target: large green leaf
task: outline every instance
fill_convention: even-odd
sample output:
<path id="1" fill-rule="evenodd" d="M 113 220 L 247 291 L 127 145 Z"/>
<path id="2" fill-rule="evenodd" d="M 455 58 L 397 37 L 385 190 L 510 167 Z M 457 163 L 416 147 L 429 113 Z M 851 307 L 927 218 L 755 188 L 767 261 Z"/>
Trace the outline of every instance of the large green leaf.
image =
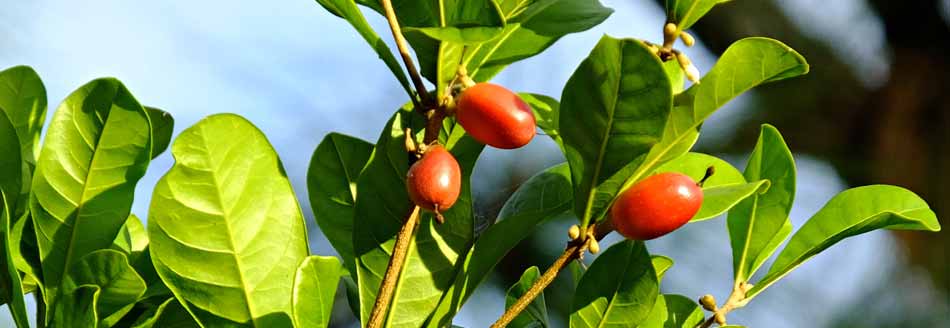
<path id="1" fill-rule="evenodd" d="M 0 153 L 4 154 L 0 159 L 0 253 L 0 304 L 8 304 L 11 313 L 18 326 L 23 327 L 29 326 L 23 296 L 23 289 L 20 275 L 14 263 L 14 256 L 11 238 L 11 230 L 16 206 L 22 187 L 22 167 L 24 163 L 21 158 L 20 145 L 15 127 L 5 114 L 0 111 Z"/>
<path id="2" fill-rule="evenodd" d="M 335 295 L 342 271 L 341 263 L 336 257 L 328 256 L 309 256 L 302 262 L 295 275 L 293 294 L 292 295 L 294 327 L 301 328 L 318 328 L 327 327 L 329 323 Z"/>
<path id="3" fill-rule="evenodd" d="M 356 186 L 360 172 L 366 164 L 373 150 L 373 144 L 354 137 L 336 133 L 329 133 L 313 152 L 307 176 L 307 184 L 311 206 L 314 213 L 314 217 L 322 232 L 341 256 L 348 271 L 355 272 L 353 247 L 353 238 L 354 206 L 357 193 Z"/>
<path id="4" fill-rule="evenodd" d="M 808 73 L 808 65 L 802 56 L 782 43 L 771 39 L 754 37 L 740 40 L 729 47 L 709 73 L 701 79 L 701 84 L 695 84 L 675 97 L 675 104 L 663 132 L 661 141 L 652 147 L 647 155 L 610 179 L 602 188 L 605 193 L 613 195 L 639 181 L 662 164 L 687 152 L 697 140 L 701 123 L 723 105 L 740 94 L 758 85 Z M 594 207 L 594 218 L 602 218 L 610 206 Z"/>
<path id="5" fill-rule="evenodd" d="M 160 109 L 152 107 L 145 107 L 150 121 L 152 132 L 152 151 L 151 156 L 153 159 L 163 153 L 167 148 L 170 143 L 174 128 L 174 118 L 168 113 Z"/>
<path id="6" fill-rule="evenodd" d="M 746 294 L 748 298 L 753 297 L 766 288 L 812 257 L 843 239 L 878 229 L 940 231 L 941 227 L 934 212 L 930 209 L 925 201 L 910 191 L 900 187 L 885 185 L 869 185 L 845 190 L 834 197 L 802 226 L 791 238 L 770 268 L 765 278 Z"/>
<path id="7" fill-rule="evenodd" d="M 170 297 L 158 305 L 160 306 L 150 308 L 139 316 L 132 324 L 130 328 L 195 328 L 199 327 L 191 316 L 174 297 Z"/>
<path id="8" fill-rule="evenodd" d="M 96 250 L 109 248 L 130 213 L 135 185 L 143 175 L 151 157 L 150 126 L 146 111 L 119 81 L 111 78 L 94 80 L 69 95 L 55 112 L 40 155 L 33 180 L 30 209 L 36 233 L 45 286 L 44 296 L 49 304 L 53 304 L 67 268 L 84 256 Z"/>
<path id="9" fill-rule="evenodd" d="M 11 252 L 13 256 L 13 261 L 17 269 L 23 273 L 23 287 L 25 292 L 42 286 L 42 271 L 34 226 L 32 222 L 32 218 L 27 213 L 13 223 L 10 234 Z"/>
<path id="10" fill-rule="evenodd" d="M 646 153 L 660 140 L 672 103 L 672 94 L 670 82 L 659 59 L 641 41 L 616 39 L 604 36 L 567 82 L 561 98 L 559 130 L 564 143 L 565 155 L 571 168 L 575 202 L 575 212 L 584 223 L 590 220 L 595 209 L 603 207 L 611 201 L 619 186 L 605 188 L 613 192 L 598 194 L 603 185 L 611 177 L 637 158 Z"/>
<path id="11" fill-rule="evenodd" d="M 430 327 L 444 327 L 472 294 L 478 285 L 488 278 L 491 271 L 502 259 L 506 254 L 540 225 L 549 220 L 565 214 L 570 210 L 572 202 L 572 191 L 569 167 L 565 164 L 559 164 L 543 171 L 530 178 L 508 199 L 498 215 L 498 221 L 482 233 L 469 251 L 451 286 L 444 294 L 439 306 L 429 323 Z"/>
<path id="12" fill-rule="evenodd" d="M 186 309 L 205 327 L 291 327 L 291 296 L 294 272 L 307 255 L 306 231 L 302 214 L 289 181 L 274 150 L 262 132 L 245 119 L 234 114 L 219 114 L 208 117 L 182 132 L 171 147 L 176 163 L 156 185 L 150 207 L 148 227 L 151 257 L 158 274 Z"/>
<path id="13" fill-rule="evenodd" d="M 33 171 L 36 164 L 36 157 L 39 152 L 41 131 L 45 120 L 47 108 L 47 97 L 45 88 L 39 76 L 30 66 L 16 66 L 0 72 L 0 112 L 4 113 L 13 125 L 20 144 L 14 151 L 20 152 L 20 158 L 25 164 L 20 167 L 22 174 L 22 185 L 19 192 L 17 202 L 9 204 L 14 220 L 22 217 L 30 209 L 28 204 Z M 10 242 L 16 243 L 17 239 Z M 8 150 L 4 150 L 5 155 Z"/>
<path id="14" fill-rule="evenodd" d="M 100 325 L 104 327 L 110 327 L 131 310 L 137 300 L 145 293 L 146 287 L 145 283 L 130 265 L 125 255 L 119 251 L 108 249 L 91 252 L 71 266 L 67 275 L 63 286 L 65 292 L 70 293 L 80 286 L 95 286 L 99 288 L 98 295 L 95 305 Z M 54 322 L 50 325 L 68 325 L 68 322 Z M 68 301 L 54 303 L 54 308 L 69 302 Z"/>
<path id="15" fill-rule="evenodd" d="M 792 208 L 795 192 L 796 172 L 794 160 L 790 151 L 777 129 L 769 125 L 763 125 L 759 139 L 750 157 L 745 170 L 745 178 L 751 181 L 765 179 L 770 180 L 770 187 L 766 192 L 744 200 L 729 213 L 727 222 L 733 254 L 735 281 L 745 283 L 785 239 L 791 233 L 792 227 L 788 216 Z"/>
<path id="16" fill-rule="evenodd" d="M 446 42 L 462 45 L 474 45 L 492 40 L 500 35 L 502 31 L 502 27 L 482 26 L 475 26 L 473 27 L 409 27 L 404 29 L 403 33 L 408 34 L 419 34 L 437 41 Z"/>
<path id="17" fill-rule="evenodd" d="M 678 31 L 688 29 L 717 4 L 730 1 L 731 0 L 666 0 L 667 21 L 677 24 Z"/>
<path id="18" fill-rule="evenodd" d="M 654 306 L 659 292 L 658 279 L 643 241 L 624 240 L 610 247 L 594 261 L 582 278 L 574 296 L 570 318 L 570 328 L 588 327 L 635 327 L 647 318 Z"/>
<path id="19" fill-rule="evenodd" d="M 508 326 L 514 328 L 527 328 L 550 327 L 543 290 Z M 527 291 L 541 276 L 540 270 L 536 266 L 532 266 L 525 271 L 517 283 L 508 289 L 506 296 L 506 309 L 510 308 L 520 298 L 524 295 Z"/>
<path id="20" fill-rule="evenodd" d="M 414 93 L 404 72 L 388 46 L 385 43 L 376 33 L 368 23 L 354 0 L 316 0 L 320 5 L 333 14 L 344 19 L 349 22 L 377 54 L 393 74 L 410 97 L 414 97 Z"/>
<path id="21" fill-rule="evenodd" d="M 695 301 L 682 295 L 663 294 L 657 297 L 655 305 L 646 320 L 636 327 L 641 328 L 694 328 L 704 321 L 704 315 L 703 311 Z"/>
<path id="22" fill-rule="evenodd" d="M 463 60 L 472 78 L 478 81 L 487 81 L 509 64 L 539 54 L 557 41 L 561 36 L 587 30 L 599 24 L 612 14 L 613 10 L 602 6 L 598 0 L 498 0 L 498 4 L 502 15 L 508 23 L 498 37 L 489 42 L 476 45 L 466 50 Z"/>
<path id="23" fill-rule="evenodd" d="M 59 305 L 50 310 L 50 327 L 98 327 L 99 321 L 99 316 L 97 312 L 97 305 L 100 294 L 100 290 L 98 286 L 94 285 L 84 285 L 78 287 L 70 292 L 63 295 L 58 299 Z"/>
<path id="24" fill-rule="evenodd" d="M 751 180 L 754 182 L 746 183 L 746 178 L 732 165 L 722 160 L 710 155 L 699 153 L 690 152 L 668 162 L 656 169 L 653 173 L 674 172 L 685 174 L 698 181 L 702 178 L 709 167 L 714 167 L 715 173 L 706 180 L 702 187 L 703 191 L 703 201 L 701 207 L 691 220 L 691 222 L 706 220 L 717 217 L 732 208 L 744 199 L 768 188 L 768 180 Z"/>
<path id="25" fill-rule="evenodd" d="M 483 145 L 466 136 L 457 124 L 446 122 L 439 141 L 450 150 L 460 164 L 463 176 L 460 196 L 455 205 L 442 213 L 446 223 L 438 224 L 430 213 L 424 212 L 415 235 L 410 244 L 405 264 L 396 286 L 386 324 L 395 327 L 420 327 L 438 304 L 444 291 L 452 282 L 456 272 L 456 263 L 472 243 L 474 236 L 474 222 L 469 178 L 476 159 Z M 381 134 L 371 158 L 358 179 L 353 236 L 354 250 L 357 257 L 357 277 L 360 290 L 361 318 L 366 322 L 390 259 L 396 235 L 412 208 L 405 186 L 405 174 L 408 169 L 410 156 L 405 149 L 404 128 L 422 132 L 426 120 L 408 105 L 397 111 Z"/>

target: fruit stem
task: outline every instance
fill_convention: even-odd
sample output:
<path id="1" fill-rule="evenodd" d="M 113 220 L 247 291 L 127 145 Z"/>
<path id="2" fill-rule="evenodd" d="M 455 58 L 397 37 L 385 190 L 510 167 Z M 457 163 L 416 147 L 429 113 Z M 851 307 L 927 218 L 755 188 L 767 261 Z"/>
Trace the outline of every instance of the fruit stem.
<path id="1" fill-rule="evenodd" d="M 385 315 L 389 308 L 398 279 L 401 273 L 415 228 L 418 225 L 420 208 L 414 205 L 413 208 L 404 224 L 398 233 L 392 254 L 381 284 L 379 288 L 373 309 L 367 327 L 372 328 L 378 328 L 382 326 L 385 321 Z"/>
<path id="2" fill-rule="evenodd" d="M 702 187 L 705 182 L 713 175 L 715 174 L 715 167 L 713 166 L 709 166 L 706 171 L 702 179 L 698 182 L 697 181 L 697 186 Z"/>
<path id="3" fill-rule="evenodd" d="M 432 103 L 422 79 L 415 66 L 408 49 L 407 43 L 402 34 L 400 26 L 393 8 L 391 0 L 381 0 L 381 3 L 399 53 L 403 61 L 419 96 L 421 103 L 425 106 L 431 105 Z"/>

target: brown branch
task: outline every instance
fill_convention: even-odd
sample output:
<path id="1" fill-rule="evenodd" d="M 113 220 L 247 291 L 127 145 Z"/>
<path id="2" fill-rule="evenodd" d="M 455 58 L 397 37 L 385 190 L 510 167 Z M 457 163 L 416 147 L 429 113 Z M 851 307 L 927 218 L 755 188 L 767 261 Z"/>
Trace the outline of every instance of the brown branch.
<path id="1" fill-rule="evenodd" d="M 376 300 L 367 327 L 372 328 L 380 328 L 385 321 L 385 315 L 388 311 L 397 282 L 406 258 L 411 240 L 416 226 L 419 220 L 419 214 L 420 208 L 414 205 L 412 210 L 397 236 L 392 255 L 378 292 Z"/>
<path id="2" fill-rule="evenodd" d="M 429 96 L 421 77 L 416 68 L 408 49 L 407 43 L 401 32 L 401 29 L 391 2 L 391 0 L 381 0 L 385 15 L 391 30 L 398 50 L 419 96 L 422 104 L 428 106 L 433 103 Z"/>

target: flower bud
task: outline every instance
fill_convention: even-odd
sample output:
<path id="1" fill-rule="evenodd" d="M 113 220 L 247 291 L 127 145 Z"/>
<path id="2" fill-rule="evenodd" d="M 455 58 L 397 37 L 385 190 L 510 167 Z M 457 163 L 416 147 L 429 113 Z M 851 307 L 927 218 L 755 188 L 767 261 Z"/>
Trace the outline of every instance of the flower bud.
<path id="1" fill-rule="evenodd" d="M 597 240 L 593 238 L 591 238 L 589 243 L 588 250 L 592 253 L 590 254 L 595 254 L 599 253 L 600 249 L 600 248 L 599 244 Z"/>
<path id="2" fill-rule="evenodd" d="M 579 225 L 572 225 L 569 229 L 568 233 L 569 239 L 573 240 L 577 239 L 580 235 L 580 230 L 578 226 Z"/>
<path id="3" fill-rule="evenodd" d="M 699 299 L 699 302 L 705 310 L 710 311 L 715 311 L 718 309 L 717 307 L 715 298 L 711 295 L 710 294 L 706 294 Z"/>
<path id="4" fill-rule="evenodd" d="M 684 31 L 680 33 L 680 37 L 683 42 L 687 47 L 691 47 L 695 44 L 695 40 L 693 36 L 688 33 Z"/>

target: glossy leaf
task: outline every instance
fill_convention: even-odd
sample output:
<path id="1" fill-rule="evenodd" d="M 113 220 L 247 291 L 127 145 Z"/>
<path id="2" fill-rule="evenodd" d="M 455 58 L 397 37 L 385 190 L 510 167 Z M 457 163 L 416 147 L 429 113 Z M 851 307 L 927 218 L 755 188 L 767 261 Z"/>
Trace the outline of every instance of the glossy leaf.
<path id="1" fill-rule="evenodd" d="M 670 82 L 659 59 L 640 41 L 613 39 L 605 35 L 591 53 L 580 65 L 568 81 L 561 97 L 559 130 L 563 139 L 566 157 L 571 169 L 574 186 L 575 210 L 582 222 L 588 222 L 595 210 L 608 204 L 617 192 L 615 187 L 607 187 L 612 193 L 598 195 L 603 184 L 630 163 L 647 152 L 660 138 L 672 104 L 672 94 Z"/>
<path id="2" fill-rule="evenodd" d="M 612 14 L 613 10 L 602 6 L 598 0 L 498 0 L 501 14 L 507 22 L 500 36 L 490 42 L 480 44 L 467 49 L 463 59 L 470 76 L 477 81 L 487 81 L 508 65 L 517 61 L 537 55 L 552 45 L 562 36 L 587 30 L 599 24 Z"/>
<path id="3" fill-rule="evenodd" d="M 150 126 L 146 111 L 120 82 L 114 79 L 99 79 L 90 82 L 68 96 L 55 112 L 40 155 L 33 180 L 30 206 L 42 268 L 47 304 L 53 304 L 67 268 L 87 254 L 97 250 L 109 248 L 130 213 L 135 185 L 143 175 L 151 157 Z"/>
<path id="4" fill-rule="evenodd" d="M 186 309 L 205 327 L 237 326 L 250 327 L 283 327 L 291 325 L 291 297 L 294 273 L 307 254 L 306 230 L 298 203 L 276 153 L 261 131 L 243 118 L 232 114 L 220 114 L 207 117 L 183 132 L 171 146 L 175 164 L 158 182 L 154 191 L 149 213 L 150 254 L 157 273 Z"/>
<path id="5" fill-rule="evenodd" d="M 649 316 L 644 322 L 637 326 L 639 328 L 694 328 L 704 321 L 704 313 L 702 309 L 694 300 L 680 295 L 664 294 L 657 297 L 656 302 Z"/>
<path id="6" fill-rule="evenodd" d="M 414 98 L 414 93 L 407 77 L 402 68 L 390 49 L 386 44 L 376 33 L 368 23 L 354 0 L 317 0 L 318 3 L 331 13 L 342 18 L 351 24 L 354 28 L 376 53 L 389 69 L 409 96 Z"/>
<path id="7" fill-rule="evenodd" d="M 929 208 L 925 201 L 912 192 L 900 187 L 885 185 L 869 185 L 845 190 L 834 197 L 802 226 L 791 238 L 770 268 L 765 278 L 746 294 L 751 298 L 812 257 L 843 239 L 878 229 L 940 231 L 941 227 L 934 212 Z"/>
<path id="8" fill-rule="evenodd" d="M 332 311 L 334 299 L 342 271 L 342 264 L 336 257 L 328 256 L 309 256 L 302 262 L 295 275 L 292 298 L 294 319 L 294 327 L 301 328 L 320 328 L 328 326 Z"/>
<path id="9" fill-rule="evenodd" d="M 16 66 L 0 71 L 0 111 L 5 112 L 15 128 L 19 140 L 22 159 L 32 166 L 36 164 L 36 155 L 39 151 L 39 142 L 42 128 L 45 121 L 47 106 L 47 99 L 46 90 L 38 74 L 30 66 Z"/>
<path id="10" fill-rule="evenodd" d="M 408 251 L 408 255 L 393 296 L 387 325 L 394 327 L 420 326 L 438 305 L 443 293 L 451 284 L 456 272 L 456 263 L 471 244 L 474 234 L 474 221 L 471 204 L 470 177 L 475 160 L 484 146 L 464 134 L 464 130 L 447 122 L 440 136 L 441 143 L 446 146 L 459 162 L 463 173 L 461 193 L 455 205 L 443 213 L 445 224 L 437 224 L 429 212 L 424 212 Z M 366 322 L 390 258 L 396 235 L 412 208 L 405 186 L 405 174 L 408 169 L 410 157 L 404 146 L 404 128 L 421 132 L 426 120 L 408 105 L 398 111 L 387 124 L 366 167 L 358 178 L 353 237 L 357 268 L 358 285 L 360 289 L 361 318 Z"/>
<path id="11" fill-rule="evenodd" d="M 651 255 L 651 263 L 657 275 L 658 282 L 661 281 L 666 271 L 672 267 L 674 263 L 672 259 L 668 257 L 660 255 Z"/>
<path id="12" fill-rule="evenodd" d="M 156 307 L 149 308 L 146 312 L 139 316 L 137 320 L 131 325 L 131 328 L 195 328 L 199 327 L 191 316 L 174 297 L 167 299 Z"/>
<path id="13" fill-rule="evenodd" d="M 769 125 L 763 125 L 759 139 L 750 157 L 745 170 L 745 178 L 750 181 L 765 179 L 771 182 L 769 189 L 765 192 L 743 201 L 730 211 L 727 222 L 733 254 L 735 281 L 746 282 L 765 261 L 790 234 L 792 228 L 789 216 L 793 203 L 795 193 L 796 175 L 795 163 L 791 153 L 777 129 Z"/>
<path id="14" fill-rule="evenodd" d="M 547 221 L 568 213 L 572 204 L 572 191 L 569 167 L 565 164 L 559 164 L 536 174 L 519 187 L 506 202 L 499 214 L 499 220 L 491 226 L 475 240 L 474 246 L 469 250 L 461 268 L 454 278 L 454 282 L 447 291 L 429 323 L 429 327 L 444 327 L 473 293 L 478 285 L 488 278 L 492 270 L 506 254 L 540 225 Z"/>
<path id="15" fill-rule="evenodd" d="M 771 39 L 754 37 L 740 40 L 729 47 L 709 73 L 701 79 L 701 83 L 692 85 L 689 89 L 675 97 L 675 104 L 665 128 L 660 142 L 653 146 L 647 155 L 604 184 L 605 187 L 618 187 L 615 189 L 603 188 L 605 193 L 612 195 L 618 191 L 625 189 L 644 178 L 662 164 L 688 152 L 697 139 L 701 123 L 723 105 L 740 94 L 756 86 L 766 83 L 797 76 L 807 73 L 809 68 L 803 57 L 783 43 Z M 594 211 L 594 218 L 602 217 L 610 206 L 604 206 Z"/>
<path id="16" fill-rule="evenodd" d="M 558 101 L 550 97 L 538 94 L 524 93 L 519 93 L 519 96 L 531 107 L 536 120 L 537 125 L 546 135 L 552 139 L 563 149 L 563 142 L 561 139 L 559 131 L 559 105 Z"/>
<path id="17" fill-rule="evenodd" d="M 152 132 L 152 148 L 151 159 L 157 157 L 163 153 L 166 150 L 170 143 L 174 128 L 174 118 L 168 113 L 160 109 L 152 107 L 145 107 L 150 121 Z"/>
<path id="18" fill-rule="evenodd" d="M 625 240 L 610 247 L 594 261 L 582 278 L 574 296 L 570 318 L 570 328 L 586 327 L 635 327 L 648 317 L 657 299 L 659 289 L 657 277 L 649 255 L 643 242 L 639 241 Z"/>
<path id="19" fill-rule="evenodd" d="M 373 151 L 373 144 L 354 137 L 336 133 L 329 133 L 321 142 L 315 150 L 311 158 L 307 176 L 308 193 L 315 220 L 323 233 L 344 261 L 344 266 L 351 272 L 355 272 L 353 244 L 354 205 L 357 193 L 356 189 L 358 177 Z"/>
<path id="20" fill-rule="evenodd" d="M 716 5 L 722 3 L 730 1 L 731 0 L 666 0 L 666 6 L 668 21 L 676 24 L 679 31 L 688 29 L 710 10 Z"/>
<path id="21" fill-rule="evenodd" d="M 668 172 L 678 172 L 689 176 L 696 181 L 701 180 L 708 168 L 712 166 L 716 172 L 703 183 L 703 201 L 701 207 L 691 220 L 691 222 L 703 221 L 717 217 L 732 208 L 744 199 L 767 189 L 770 184 L 765 180 L 756 180 L 747 184 L 744 176 L 732 165 L 716 157 L 700 153 L 690 152 L 668 162 L 656 169 L 653 174 Z"/>
<path id="22" fill-rule="evenodd" d="M 63 286 L 68 294 L 80 286 L 98 286 L 98 296 L 95 305 L 100 323 L 103 327 L 110 327 L 131 310 L 136 301 L 145 293 L 146 287 L 145 283 L 130 265 L 125 255 L 117 250 L 104 249 L 90 253 L 71 266 Z M 54 303 L 54 307 L 64 303 Z"/>
<path id="23" fill-rule="evenodd" d="M 533 328 L 544 327 L 550 327 L 543 290 L 508 326 L 514 328 L 524 328 L 529 327 Z M 532 285 L 540 278 L 541 274 L 537 266 L 532 266 L 524 272 L 519 281 L 509 288 L 506 294 L 506 309 L 510 308 L 519 298 L 523 296 Z"/>

